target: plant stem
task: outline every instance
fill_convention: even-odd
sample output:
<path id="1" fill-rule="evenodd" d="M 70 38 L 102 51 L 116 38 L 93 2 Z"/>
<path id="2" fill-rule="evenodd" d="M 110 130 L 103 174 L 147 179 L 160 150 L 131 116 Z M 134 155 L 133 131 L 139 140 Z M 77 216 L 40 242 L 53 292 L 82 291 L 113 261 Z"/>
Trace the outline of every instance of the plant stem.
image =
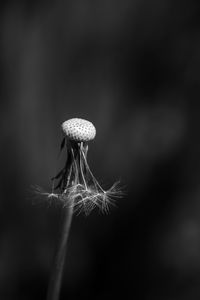
<path id="1" fill-rule="evenodd" d="M 69 205 L 68 207 L 62 208 L 63 214 L 63 222 L 61 225 L 61 227 L 59 239 L 54 259 L 53 266 L 49 283 L 47 294 L 47 300 L 59 300 L 59 296 L 61 287 L 62 277 L 64 267 L 64 263 L 66 254 L 67 243 L 69 235 L 71 224 L 73 212 L 73 205 Z"/>

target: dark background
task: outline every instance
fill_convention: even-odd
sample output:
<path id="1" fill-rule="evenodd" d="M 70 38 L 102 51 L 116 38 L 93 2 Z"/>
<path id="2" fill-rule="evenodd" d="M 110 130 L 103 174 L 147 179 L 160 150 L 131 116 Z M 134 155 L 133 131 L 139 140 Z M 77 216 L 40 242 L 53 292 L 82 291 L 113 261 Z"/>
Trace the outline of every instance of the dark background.
<path id="1" fill-rule="evenodd" d="M 199 1 L 157 0 L 82 0 L 60 1 L 18 1 L 1 1 L 0 20 L 0 91 L 1 107 L 0 126 L 1 130 L 0 215 L 0 300 L 45 299 L 51 264 L 58 233 L 61 211 L 61 206 L 36 198 L 31 186 L 37 184 L 50 191 L 52 177 L 60 163 L 57 158 L 61 137 L 60 124 L 71 117 L 80 117 L 88 119 L 94 123 L 97 129 L 96 140 L 90 144 L 89 163 L 95 175 L 106 189 L 115 181 L 120 179 L 126 194 L 106 216 L 96 211 L 89 216 L 74 216 L 70 237 L 62 289 L 61 299 L 109 299 L 113 298 L 159 300 L 194 300 L 200 298 L 200 144 L 199 139 L 200 115 L 200 8 Z"/>

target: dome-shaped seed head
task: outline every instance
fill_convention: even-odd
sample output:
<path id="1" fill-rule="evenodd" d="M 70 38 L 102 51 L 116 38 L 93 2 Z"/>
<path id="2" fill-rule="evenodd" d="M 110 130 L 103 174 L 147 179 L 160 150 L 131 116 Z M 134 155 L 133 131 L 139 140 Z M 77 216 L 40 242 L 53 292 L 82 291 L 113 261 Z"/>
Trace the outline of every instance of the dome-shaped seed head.
<path id="1" fill-rule="evenodd" d="M 95 139 L 94 138 L 96 134 L 96 130 L 93 124 L 89 121 L 82 119 L 78 118 L 74 118 L 66 121 L 62 123 L 62 128 L 66 136 L 71 140 L 78 142 L 87 142 L 93 139 Z"/>

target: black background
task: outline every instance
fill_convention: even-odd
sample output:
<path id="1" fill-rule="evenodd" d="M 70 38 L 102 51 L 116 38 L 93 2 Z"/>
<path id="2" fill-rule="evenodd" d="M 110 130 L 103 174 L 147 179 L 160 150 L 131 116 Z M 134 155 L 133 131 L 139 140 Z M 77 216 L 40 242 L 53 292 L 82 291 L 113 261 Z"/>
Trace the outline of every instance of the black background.
<path id="1" fill-rule="evenodd" d="M 88 218 L 83 215 L 74 216 L 71 231 L 62 288 L 61 299 L 114 299 L 118 297 L 128 299 L 190 300 L 200 299 L 200 146 L 199 138 L 200 118 L 199 90 L 200 76 L 200 22 L 198 1 L 136 0 L 17 1 L 1 1 L 0 20 L 0 92 L 1 106 L 0 127 L 1 131 L 0 214 L 0 300 L 45 299 L 52 259 L 57 238 L 62 206 L 57 203 L 49 203 L 44 199 L 35 197 L 31 185 L 39 185 L 50 192 L 52 177 L 62 164 L 57 158 L 62 134 L 60 127 L 62 122 L 73 117 L 81 117 L 91 121 L 96 125 L 97 133 L 95 141 L 90 143 L 88 158 L 92 170 L 105 189 L 120 178 L 125 194 L 105 216 L 95 210 Z"/>

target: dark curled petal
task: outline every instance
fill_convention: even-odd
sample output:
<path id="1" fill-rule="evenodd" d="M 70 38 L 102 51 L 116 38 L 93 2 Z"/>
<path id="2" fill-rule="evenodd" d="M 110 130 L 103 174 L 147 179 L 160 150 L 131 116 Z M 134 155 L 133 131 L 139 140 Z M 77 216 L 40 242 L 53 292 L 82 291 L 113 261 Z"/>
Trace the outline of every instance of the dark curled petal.
<path id="1" fill-rule="evenodd" d="M 65 168 L 63 168 L 57 175 L 51 178 L 51 180 L 57 179 L 61 177 L 65 171 Z"/>
<path id="2" fill-rule="evenodd" d="M 64 137 L 61 143 L 60 150 L 61 151 L 62 151 L 65 145 L 65 143 L 66 139 Z"/>
<path id="3" fill-rule="evenodd" d="M 61 188 L 61 187 L 63 183 L 63 176 L 59 181 L 57 185 L 56 185 L 54 189 L 56 190 L 60 188 Z"/>
<path id="4" fill-rule="evenodd" d="M 69 174 L 72 162 L 72 155 L 69 146 L 67 153 L 67 157 L 65 165 L 63 169 L 55 176 L 50 180 L 55 180 L 59 179 L 59 180 L 56 186 L 55 185 L 55 190 L 60 189 L 62 192 L 65 188 L 65 186 L 67 182 L 68 174 Z M 65 139 L 62 142 L 63 145 L 63 142 Z"/>

